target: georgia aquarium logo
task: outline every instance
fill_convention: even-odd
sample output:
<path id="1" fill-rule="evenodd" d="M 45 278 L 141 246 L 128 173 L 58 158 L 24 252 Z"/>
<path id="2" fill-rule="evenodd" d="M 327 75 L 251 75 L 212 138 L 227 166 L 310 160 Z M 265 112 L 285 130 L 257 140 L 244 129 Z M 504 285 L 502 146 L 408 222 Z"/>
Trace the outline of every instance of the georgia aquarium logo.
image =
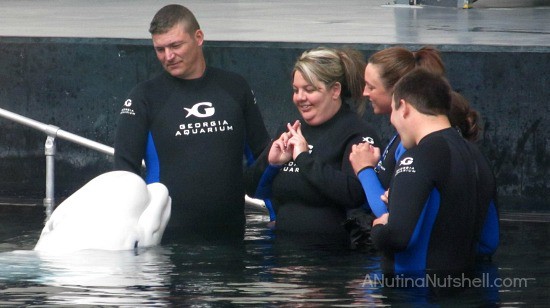
<path id="1" fill-rule="evenodd" d="M 215 108 L 213 107 L 211 102 L 201 102 L 196 104 L 191 108 L 184 108 L 187 112 L 186 118 L 190 117 L 192 115 L 199 118 L 203 118 L 212 116 L 215 112 Z"/>
<path id="2" fill-rule="evenodd" d="M 411 157 L 407 157 L 403 159 L 400 162 L 400 166 L 407 166 L 412 164 L 413 162 L 413 158 Z"/>

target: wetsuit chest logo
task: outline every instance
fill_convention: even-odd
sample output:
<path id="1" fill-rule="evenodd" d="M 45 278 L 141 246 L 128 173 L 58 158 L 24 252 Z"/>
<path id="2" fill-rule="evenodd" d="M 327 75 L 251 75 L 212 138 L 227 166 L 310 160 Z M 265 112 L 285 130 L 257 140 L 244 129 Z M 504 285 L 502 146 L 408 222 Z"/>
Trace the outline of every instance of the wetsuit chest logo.
<path id="1" fill-rule="evenodd" d="M 299 173 L 300 171 L 299 166 L 292 160 L 284 164 L 284 165 L 282 169 L 283 172 Z M 308 144 L 308 149 L 309 147 L 308 153 L 311 154 L 313 149 L 313 145 Z"/>
<path id="2" fill-rule="evenodd" d="M 404 159 L 400 161 L 400 166 L 407 166 L 412 164 L 413 162 L 413 158 L 411 157 L 408 157 L 404 158 Z"/>
<path id="3" fill-rule="evenodd" d="M 203 118 L 212 116 L 215 112 L 215 108 L 213 107 L 211 102 L 201 102 L 196 104 L 191 108 L 184 108 L 187 112 L 186 118 L 190 117 L 192 115 L 199 118 Z"/>
<path id="4" fill-rule="evenodd" d="M 365 142 L 366 142 L 372 145 L 374 144 L 374 139 L 372 137 L 368 136 L 366 137 L 362 137 L 362 141 Z"/>
<path id="5" fill-rule="evenodd" d="M 415 166 L 411 165 L 413 164 L 413 158 L 411 157 L 406 157 L 400 161 L 399 166 L 395 171 L 394 176 L 396 176 L 401 173 L 416 173 L 416 171 Z"/>

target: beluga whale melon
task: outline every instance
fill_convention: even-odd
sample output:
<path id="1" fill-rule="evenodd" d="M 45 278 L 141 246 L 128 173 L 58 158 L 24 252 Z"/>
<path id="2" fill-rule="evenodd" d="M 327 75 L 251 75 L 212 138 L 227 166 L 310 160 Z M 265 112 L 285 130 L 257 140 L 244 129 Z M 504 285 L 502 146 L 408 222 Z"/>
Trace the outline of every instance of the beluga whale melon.
<path id="1" fill-rule="evenodd" d="M 139 247 L 147 247 L 159 245 L 171 214 L 171 199 L 167 189 L 162 183 L 154 183 L 147 185 L 142 178 L 133 173 L 125 171 L 112 171 L 100 175 L 90 181 L 70 196 L 57 207 L 45 224 L 34 250 L 39 251 L 61 253 L 90 249 L 101 250 L 130 250 Z"/>

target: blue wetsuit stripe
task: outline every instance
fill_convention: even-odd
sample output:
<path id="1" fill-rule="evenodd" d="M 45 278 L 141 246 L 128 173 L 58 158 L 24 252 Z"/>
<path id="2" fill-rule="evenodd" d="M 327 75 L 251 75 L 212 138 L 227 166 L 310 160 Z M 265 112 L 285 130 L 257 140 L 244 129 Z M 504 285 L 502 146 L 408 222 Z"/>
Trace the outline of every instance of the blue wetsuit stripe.
<path id="1" fill-rule="evenodd" d="M 387 146 L 378 165 L 374 169 L 368 168 L 364 169 L 358 174 L 358 178 L 361 183 L 368 202 L 363 206 L 365 207 L 368 205 L 375 216 L 378 217 L 388 212 L 386 204 L 379 197 L 384 194 L 386 190 L 378 176 L 377 171 L 379 172 L 382 165 L 389 150 L 399 135 L 395 135 Z M 394 160 L 397 162 L 400 157 L 406 150 L 400 140 L 394 152 Z"/>
<path id="2" fill-rule="evenodd" d="M 263 174 L 259 182 L 255 195 L 258 198 L 262 198 L 268 210 L 271 222 L 276 220 L 276 216 L 274 208 L 270 199 L 272 195 L 272 183 L 275 177 L 278 173 L 280 169 L 278 166 L 268 165 Z"/>
<path id="3" fill-rule="evenodd" d="M 395 154 L 395 160 L 398 161 L 402 154 L 406 152 L 406 150 L 401 142 L 400 141 L 396 149 Z"/>
<path id="4" fill-rule="evenodd" d="M 380 199 L 380 196 L 385 193 L 385 190 L 378 179 L 377 175 L 374 169 L 370 168 L 366 168 L 358 174 L 358 178 L 361 183 L 367 198 L 368 205 L 376 217 L 379 217 L 384 214 L 388 212 L 386 204 Z"/>
<path id="5" fill-rule="evenodd" d="M 160 169 L 158 155 L 154 142 L 151 132 L 149 132 L 148 135 L 146 150 L 145 156 L 146 170 L 146 175 L 145 182 L 148 184 L 158 182 L 160 181 Z"/>
<path id="6" fill-rule="evenodd" d="M 270 219 L 270 221 L 275 221 L 276 219 L 276 215 L 274 209 L 274 208 L 270 199 L 264 199 L 264 202 L 267 209 L 269 213 Z"/>
<path id="7" fill-rule="evenodd" d="M 254 163 L 256 158 L 255 158 L 252 150 L 249 144 L 245 144 L 244 155 L 246 159 L 246 166 L 250 166 Z"/>
<path id="8" fill-rule="evenodd" d="M 278 166 L 268 165 L 264 171 L 261 177 L 259 182 L 254 197 L 264 199 L 271 198 L 272 194 L 272 184 L 275 177 L 278 173 L 281 167 Z"/>
<path id="9" fill-rule="evenodd" d="M 262 198 L 267 209 L 270 217 L 270 221 L 276 221 L 276 215 L 271 200 L 269 199 L 271 196 L 271 186 L 274 178 L 279 171 L 279 167 L 269 165 L 263 173 L 254 196 L 258 198 Z M 247 157 L 251 157 L 253 161 L 249 161 L 248 166 L 252 165 L 255 161 L 253 158 L 252 152 L 248 146 L 244 151 L 248 153 Z M 245 150 L 248 149 L 248 151 Z"/>
<path id="10" fill-rule="evenodd" d="M 440 194 L 437 189 L 433 189 L 428 198 L 417 222 L 416 226 L 407 246 L 407 250 L 395 254 L 394 267 L 396 272 L 413 272 L 427 269 L 426 265 L 429 246 L 432 229 L 438 213 L 440 204 Z"/>
<path id="11" fill-rule="evenodd" d="M 477 251 L 479 255 L 492 255 L 496 250 L 498 246 L 499 242 L 499 224 L 498 213 L 493 199 L 488 208 L 484 224 L 482 229 Z"/>

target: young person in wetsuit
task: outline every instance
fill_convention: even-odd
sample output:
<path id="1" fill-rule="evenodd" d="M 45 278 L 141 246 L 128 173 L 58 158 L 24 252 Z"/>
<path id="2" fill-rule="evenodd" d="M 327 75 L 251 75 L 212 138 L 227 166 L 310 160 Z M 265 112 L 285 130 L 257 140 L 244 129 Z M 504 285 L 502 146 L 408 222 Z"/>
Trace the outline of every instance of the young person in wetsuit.
<path id="1" fill-rule="evenodd" d="M 296 62 L 292 74 L 293 101 L 302 118 L 285 125 L 277 133 L 277 137 L 256 162 L 251 170 L 247 192 L 251 196 L 264 199 L 268 198 L 272 204 L 276 215 L 275 231 L 278 239 L 287 238 L 314 243 L 339 246 L 348 246 L 350 241 L 349 236 L 343 225 L 348 210 L 359 209 L 366 201 L 361 184 L 355 176 L 348 158 L 352 145 L 361 142 L 377 145 L 378 139 L 374 130 L 357 114 L 364 109 L 365 100 L 362 94 L 364 84 L 363 75 L 365 64 L 363 56 L 360 52 L 350 49 L 317 48 L 303 53 Z"/>
<path id="2" fill-rule="evenodd" d="M 406 74 L 416 68 L 423 68 L 437 75 L 444 76 L 445 68 L 439 51 L 432 47 L 426 46 L 414 52 L 399 46 L 384 49 L 373 54 L 369 57 L 364 76 L 366 84 L 364 94 L 370 101 L 375 114 L 391 114 L 392 95 L 395 84 Z M 380 159 L 375 162 L 362 162 L 366 165 L 375 165 L 374 169 L 365 169 L 358 175 L 367 196 L 368 204 L 374 214 L 379 217 L 388 211 L 386 205 L 381 198 L 389 187 L 399 158 L 405 150 L 401 143 L 399 134 L 395 134 L 380 155 Z M 475 110 L 471 109 L 468 102 L 462 95 L 453 91 L 449 117 L 452 126 L 457 127 L 465 138 L 473 142 L 477 140 L 480 128 L 478 124 L 479 115 Z M 498 248 L 499 236 L 498 209 L 496 205 L 496 189 L 495 187 L 493 199 L 490 203 L 484 229 L 480 237 L 479 256 L 491 256 Z"/>
<path id="3" fill-rule="evenodd" d="M 390 115 L 393 89 L 396 83 L 406 74 L 416 68 L 421 67 L 441 76 L 445 75 L 445 68 L 438 49 L 427 46 L 413 52 L 403 47 L 396 46 L 384 49 L 374 53 L 368 59 L 364 74 L 365 82 L 364 94 L 370 101 L 374 114 L 379 115 Z M 368 186 L 367 198 L 374 214 L 378 217 L 387 211 L 385 205 L 379 197 L 389 188 L 397 160 L 404 150 L 397 132 L 390 140 L 377 164 L 375 169 L 365 171 L 360 179 L 365 187 Z"/>
<path id="4" fill-rule="evenodd" d="M 398 132 L 403 146 L 407 150 L 399 157 L 389 190 L 387 209 L 389 213 L 384 213 L 374 221 L 371 235 L 374 243 L 384 253 L 383 268 L 385 272 L 417 274 L 429 270 L 448 273 L 464 272 L 473 269 L 478 251 L 478 243 L 490 202 L 494 196 L 494 177 L 488 164 L 474 144 L 464 139 L 458 130 L 451 126 L 448 116 L 451 106 L 451 89 L 447 81 L 442 77 L 422 69 L 416 69 L 401 78 L 394 87 L 391 117 L 391 122 Z M 375 168 L 374 163 L 380 159 L 380 150 L 368 144 L 363 143 L 354 145 L 350 160 L 356 173 Z M 370 166 L 361 157 L 369 157 Z"/>
<path id="5" fill-rule="evenodd" d="M 171 217 L 163 238 L 182 238 L 243 240 L 245 222 L 244 209 L 245 197 L 243 173 L 243 156 L 252 161 L 260 154 L 270 141 L 253 93 L 245 79 L 238 74 L 209 66 L 205 62 L 203 51 L 204 34 L 192 12 L 180 5 L 167 5 L 159 10 L 152 19 L 149 30 L 152 35 L 153 47 L 165 71 L 150 80 L 138 84 L 130 93 L 122 106 L 118 120 L 115 144 L 115 169 L 141 174 L 142 158 L 146 164 L 146 183 L 160 182 L 167 186 L 172 200 Z"/>

